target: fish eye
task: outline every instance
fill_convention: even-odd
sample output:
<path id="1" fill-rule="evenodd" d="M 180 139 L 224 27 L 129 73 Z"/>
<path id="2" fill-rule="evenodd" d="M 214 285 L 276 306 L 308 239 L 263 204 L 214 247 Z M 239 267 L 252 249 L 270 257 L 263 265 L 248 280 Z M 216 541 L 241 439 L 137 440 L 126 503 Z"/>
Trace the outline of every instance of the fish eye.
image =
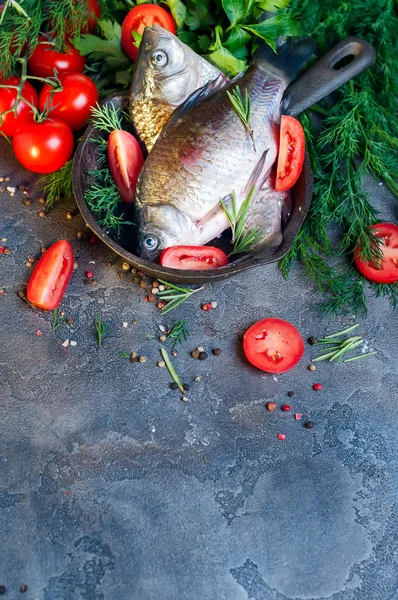
<path id="1" fill-rule="evenodd" d="M 167 55 L 164 51 L 160 50 L 158 50 L 152 54 L 152 62 L 155 66 L 162 67 L 166 66 L 168 61 L 168 59 Z"/>
<path id="2" fill-rule="evenodd" d="M 146 250 L 152 251 L 156 249 L 159 243 L 158 239 L 153 235 L 149 234 L 143 237 L 141 243 L 142 247 Z"/>

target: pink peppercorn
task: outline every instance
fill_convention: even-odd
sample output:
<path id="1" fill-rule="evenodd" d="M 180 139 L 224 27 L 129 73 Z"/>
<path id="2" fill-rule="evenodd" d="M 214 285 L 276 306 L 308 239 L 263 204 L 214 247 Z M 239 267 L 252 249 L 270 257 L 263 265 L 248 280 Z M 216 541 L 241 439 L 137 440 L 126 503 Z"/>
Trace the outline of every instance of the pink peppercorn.
<path id="1" fill-rule="evenodd" d="M 90 270 L 86 272 L 86 275 L 87 279 L 92 279 L 94 276 L 94 272 L 91 270 Z"/>
<path id="2" fill-rule="evenodd" d="M 278 433 L 277 438 L 278 436 L 278 439 L 282 441 L 285 440 L 286 436 L 286 435 L 282 433 Z"/>
<path id="3" fill-rule="evenodd" d="M 211 304 L 212 303 L 207 303 L 203 304 L 201 308 L 203 309 L 201 310 L 207 311 L 211 311 L 213 308 Z"/>
<path id="4" fill-rule="evenodd" d="M 36 333 L 37 336 L 42 336 L 43 334 L 41 330 L 37 330 Z"/>
<path id="5" fill-rule="evenodd" d="M 301 420 L 302 416 L 302 413 L 295 413 L 294 416 L 295 420 Z"/>
<path id="6" fill-rule="evenodd" d="M 283 411 L 287 412 L 291 410 L 291 406 L 286 404 L 284 406 L 283 404 L 281 408 L 282 410 Z"/>
<path id="7" fill-rule="evenodd" d="M 5 250 L 6 249 L 4 245 L 2 246 L 0 246 L 0 254 L 4 254 Z"/>
<path id="8" fill-rule="evenodd" d="M 316 391 L 322 391 L 323 387 L 322 384 L 318 383 L 316 383 L 313 385 L 313 389 Z"/>

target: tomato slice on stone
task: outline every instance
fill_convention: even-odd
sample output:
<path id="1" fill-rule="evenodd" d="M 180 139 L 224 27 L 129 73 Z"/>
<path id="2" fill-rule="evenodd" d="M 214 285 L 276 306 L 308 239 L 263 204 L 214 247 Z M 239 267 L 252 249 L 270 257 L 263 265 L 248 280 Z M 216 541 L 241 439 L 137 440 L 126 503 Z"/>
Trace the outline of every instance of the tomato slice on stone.
<path id="1" fill-rule="evenodd" d="M 73 250 L 71 244 L 65 240 L 60 240 L 53 245 L 42 255 L 35 268 L 30 279 L 27 290 L 27 297 L 30 302 L 40 308 L 47 310 L 53 310 L 58 306 L 62 299 L 73 270 L 74 260 Z"/>
<path id="2" fill-rule="evenodd" d="M 398 226 L 390 223 L 381 223 L 371 227 L 373 234 L 378 238 L 382 239 L 383 243 L 380 247 L 384 256 L 380 263 L 374 263 L 370 261 L 362 260 L 360 253 L 360 248 L 358 247 L 355 252 L 355 262 L 356 266 L 363 276 L 373 282 L 384 284 L 388 284 L 398 282 Z"/>
<path id="3" fill-rule="evenodd" d="M 189 270 L 209 270 L 224 266 L 228 264 L 228 256 L 221 250 L 215 247 L 207 246 L 174 246 L 163 251 L 160 257 L 160 265 L 174 269 Z"/>
<path id="4" fill-rule="evenodd" d="M 127 203 L 132 203 L 134 200 L 136 185 L 139 173 L 144 163 L 143 155 L 139 144 L 133 135 L 128 132 L 120 130 L 114 130 L 110 135 L 108 139 L 108 161 L 113 179 L 122 199 Z"/>
<path id="5" fill-rule="evenodd" d="M 304 350 L 304 342 L 302 337 L 298 330 L 289 322 L 276 318 L 267 318 L 256 323 L 249 328 L 244 335 L 243 345 L 245 354 L 250 363 L 262 370 L 271 373 L 281 373 L 289 370 L 295 366 L 303 356 Z"/>
<path id="6" fill-rule="evenodd" d="M 279 153 L 277 165 L 277 173 L 275 187 L 276 191 L 285 191 L 293 187 L 299 177 L 303 167 L 305 152 L 305 138 L 304 131 L 299 121 L 291 116 L 283 115 L 281 119 Z"/>

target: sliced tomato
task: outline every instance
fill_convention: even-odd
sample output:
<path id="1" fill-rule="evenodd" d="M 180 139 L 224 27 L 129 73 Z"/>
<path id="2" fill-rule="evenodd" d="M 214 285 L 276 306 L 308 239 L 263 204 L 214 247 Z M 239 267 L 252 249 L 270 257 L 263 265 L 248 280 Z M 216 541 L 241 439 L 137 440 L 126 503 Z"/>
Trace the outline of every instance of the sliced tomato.
<path id="1" fill-rule="evenodd" d="M 135 40 L 133 34 L 135 32 L 142 36 L 145 26 L 152 26 L 156 24 L 160 26 L 174 34 L 176 33 L 176 27 L 173 18 L 169 12 L 160 6 L 153 4 L 140 4 L 132 9 L 127 15 L 124 20 L 122 26 L 121 42 L 124 50 L 131 59 L 135 61 L 138 54 L 138 48 L 135 44 Z"/>
<path id="2" fill-rule="evenodd" d="M 28 66 L 29 70 L 34 76 L 43 77 L 53 77 L 55 68 L 59 74 L 69 72 L 83 72 L 85 65 L 85 58 L 81 56 L 77 49 L 68 42 L 64 42 L 64 52 L 59 52 L 54 50 L 54 43 L 50 41 L 44 36 L 40 36 L 38 44 L 28 60 Z"/>
<path id="3" fill-rule="evenodd" d="M 228 264 L 228 256 L 221 250 L 215 247 L 207 246 L 176 246 L 165 249 L 160 256 L 160 265 L 174 269 L 191 270 L 209 270 L 224 266 Z"/>
<path id="4" fill-rule="evenodd" d="M 109 165 L 113 179 L 122 199 L 127 203 L 132 203 L 134 200 L 136 185 L 139 173 L 144 163 L 143 155 L 139 144 L 133 135 L 126 131 L 118 130 L 114 130 L 110 135 L 108 139 L 108 159 Z"/>
<path id="5" fill-rule="evenodd" d="M 244 335 L 243 345 L 245 354 L 250 363 L 262 370 L 271 373 L 281 373 L 289 370 L 297 364 L 303 356 L 304 350 L 304 342 L 302 337 L 298 330 L 289 322 L 276 318 L 267 318 L 256 323 L 249 328 Z"/>
<path id="6" fill-rule="evenodd" d="M 281 119 L 280 136 L 279 153 L 277 165 L 277 174 L 275 186 L 276 191 L 284 191 L 293 187 L 299 177 L 303 167 L 305 152 L 305 138 L 304 131 L 300 122 L 291 116 L 283 115 Z"/>
<path id="7" fill-rule="evenodd" d="M 363 276 L 373 282 L 385 284 L 398 282 L 398 226 L 390 223 L 381 223 L 371 227 L 373 234 L 377 237 L 383 240 L 383 245 L 379 245 L 384 257 L 381 262 L 377 264 L 363 260 L 360 255 L 361 251 L 359 247 L 355 250 L 355 262 L 356 266 Z"/>
<path id="8" fill-rule="evenodd" d="M 60 240 L 53 245 L 42 255 L 35 268 L 30 279 L 27 290 L 27 297 L 30 302 L 40 308 L 47 310 L 52 310 L 56 308 L 61 301 L 72 273 L 74 262 L 74 256 L 71 244 L 65 240 Z"/>
<path id="9" fill-rule="evenodd" d="M 0 88 L 0 130 L 6 135 L 10 137 L 14 135 L 21 124 L 28 121 L 32 123 L 34 120 L 34 115 L 30 106 L 21 100 L 18 104 L 16 117 L 13 112 L 9 113 L 2 117 L 1 114 L 15 107 L 14 106 L 17 95 L 17 90 L 12 88 Z M 37 108 L 38 106 L 38 99 L 37 92 L 27 80 L 22 87 L 22 97 Z M 21 83 L 20 77 L 13 76 L 4 81 L 2 85 L 17 86 Z"/>

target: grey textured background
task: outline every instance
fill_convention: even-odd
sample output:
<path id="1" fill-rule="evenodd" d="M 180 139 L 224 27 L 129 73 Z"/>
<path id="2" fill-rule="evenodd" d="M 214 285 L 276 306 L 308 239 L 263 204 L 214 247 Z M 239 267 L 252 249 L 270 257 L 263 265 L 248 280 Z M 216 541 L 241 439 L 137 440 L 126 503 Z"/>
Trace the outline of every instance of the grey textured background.
<path id="1" fill-rule="evenodd" d="M 254 321 L 273 314 L 293 322 L 305 337 L 333 332 L 353 322 L 352 318 L 321 320 L 315 308 L 320 298 L 299 267 L 286 283 L 275 265 L 260 268 L 203 290 L 163 320 L 155 306 L 142 301 L 146 292 L 127 278 L 120 279 L 120 261 L 107 268 L 104 261 L 113 258 L 106 248 L 75 239 L 83 224 L 79 215 L 69 222 L 64 215 L 73 204 L 57 206 L 44 220 L 38 216 L 40 205 L 29 173 L 18 170 L 8 146 L 1 142 L 0 176 L 11 176 L 10 186 L 26 182 L 34 200 L 32 207 L 25 207 L 22 194 L 1 193 L 0 237 L 13 253 L 0 256 L 0 321 L 0 404 L 1 424 L 0 447 L 0 584 L 7 586 L 7 598 L 34 600 L 284 600 L 289 599 L 398 600 L 398 550 L 397 523 L 398 455 L 396 437 L 398 421 L 397 363 L 398 341 L 397 315 L 390 311 L 387 301 L 369 299 L 369 317 L 361 319 L 360 332 L 368 332 L 369 349 L 378 349 L 377 357 L 345 365 L 322 364 L 314 374 L 306 370 L 314 351 L 307 345 L 304 361 L 290 372 L 274 378 L 249 366 L 243 357 L 240 336 Z M 51 332 L 51 315 L 34 312 L 16 296 L 31 273 L 25 260 L 63 236 L 72 242 L 78 264 L 61 306 L 75 324 Z M 186 318 L 192 335 L 173 361 L 183 380 L 192 384 L 187 405 L 170 389 L 168 372 L 155 366 L 159 359 L 158 324 Z M 397 204 L 376 182 L 370 185 L 383 219 L 398 221 Z M 111 326 L 102 348 L 97 347 L 92 323 L 97 313 Z M 200 362 L 188 355 L 198 345 L 222 348 L 222 355 Z M 147 355 L 147 363 L 135 365 L 118 357 L 119 350 Z M 269 400 L 292 404 L 292 413 L 268 412 L 263 405 Z M 309 431 L 291 415 L 297 411 L 309 416 L 316 426 Z M 98 286 L 83 285 L 86 270 L 93 269 Z M 217 300 L 218 308 L 207 314 L 200 309 L 201 302 Z M 311 385 L 318 380 L 325 386 L 322 393 L 314 392 Z M 76 347 L 62 348 L 64 339 L 76 340 Z M 26 595 L 18 592 L 22 583 L 29 586 Z M 287 434 L 284 443 L 277 439 L 278 431 Z M 201 383 L 191 383 L 196 374 L 202 376 Z M 286 394 L 290 389 L 297 394 L 290 401 Z"/>

